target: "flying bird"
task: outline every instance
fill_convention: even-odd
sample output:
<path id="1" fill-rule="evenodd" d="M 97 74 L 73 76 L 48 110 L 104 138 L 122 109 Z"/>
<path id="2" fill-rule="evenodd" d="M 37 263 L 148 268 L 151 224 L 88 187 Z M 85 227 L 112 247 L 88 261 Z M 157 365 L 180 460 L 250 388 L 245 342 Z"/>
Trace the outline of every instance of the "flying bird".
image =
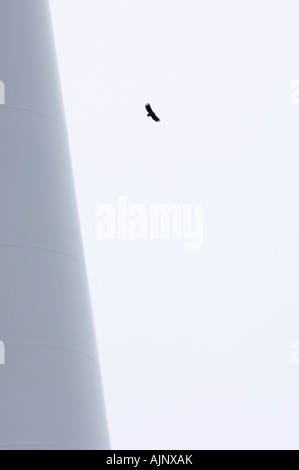
<path id="1" fill-rule="evenodd" d="M 160 122 L 160 120 L 157 116 L 153 111 L 150 104 L 146 104 L 146 106 L 145 107 L 148 113 L 147 116 L 152 118 L 154 121 L 159 122 Z"/>

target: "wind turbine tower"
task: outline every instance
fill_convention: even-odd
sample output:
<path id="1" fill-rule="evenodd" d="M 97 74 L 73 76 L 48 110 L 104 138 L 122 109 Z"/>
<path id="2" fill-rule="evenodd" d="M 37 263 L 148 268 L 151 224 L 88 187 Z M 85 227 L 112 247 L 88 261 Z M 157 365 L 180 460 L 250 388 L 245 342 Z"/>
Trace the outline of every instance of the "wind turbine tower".
<path id="1" fill-rule="evenodd" d="M 84 450 L 109 448 L 109 444 L 97 349 L 76 203 L 65 122 L 48 1 L 44 0 L 0 0 L 0 337 L 2 354 L 5 346 L 5 365 L 0 363 L 0 449 L 44 449 L 73 449 Z"/>

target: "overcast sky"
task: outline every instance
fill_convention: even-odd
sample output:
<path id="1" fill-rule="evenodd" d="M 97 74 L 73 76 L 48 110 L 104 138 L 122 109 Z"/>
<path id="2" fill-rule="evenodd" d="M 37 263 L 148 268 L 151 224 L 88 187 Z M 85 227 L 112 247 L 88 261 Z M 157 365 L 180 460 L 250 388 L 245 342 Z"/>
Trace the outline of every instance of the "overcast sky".
<path id="1" fill-rule="evenodd" d="M 299 337 L 299 241 L 298 204 L 299 105 L 292 103 L 292 82 L 299 79 L 299 58 L 298 2 L 293 0 L 71 0 L 50 0 L 87 266 L 96 325 L 112 447 L 122 449 L 298 448 L 298 399 L 299 369 L 290 347 Z M 117 201 L 121 196 L 149 212 L 152 204 L 202 204 L 204 241 L 201 250 L 186 251 L 183 240 L 99 240 L 96 235 L 100 204 L 110 204 L 118 217 Z M 144 106 L 149 101 L 161 119 L 158 124 L 147 118 Z"/>

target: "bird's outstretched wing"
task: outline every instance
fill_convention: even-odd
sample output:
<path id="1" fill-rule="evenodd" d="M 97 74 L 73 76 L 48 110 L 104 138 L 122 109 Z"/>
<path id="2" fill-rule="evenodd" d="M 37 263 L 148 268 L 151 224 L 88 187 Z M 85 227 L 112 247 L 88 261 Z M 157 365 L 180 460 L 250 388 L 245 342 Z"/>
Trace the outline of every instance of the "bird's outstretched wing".
<path id="1" fill-rule="evenodd" d="M 160 120 L 154 112 L 152 116 L 151 116 L 154 121 L 159 122 L 160 122 Z"/>
<path id="2" fill-rule="evenodd" d="M 153 114 L 153 111 L 150 104 L 146 104 L 145 109 L 146 107 L 147 112 L 151 115 Z"/>
<path id="3" fill-rule="evenodd" d="M 160 120 L 157 116 L 153 111 L 150 105 L 151 104 L 146 104 L 146 106 L 145 107 L 148 113 L 148 114 L 154 121 L 159 122 L 160 122 Z"/>

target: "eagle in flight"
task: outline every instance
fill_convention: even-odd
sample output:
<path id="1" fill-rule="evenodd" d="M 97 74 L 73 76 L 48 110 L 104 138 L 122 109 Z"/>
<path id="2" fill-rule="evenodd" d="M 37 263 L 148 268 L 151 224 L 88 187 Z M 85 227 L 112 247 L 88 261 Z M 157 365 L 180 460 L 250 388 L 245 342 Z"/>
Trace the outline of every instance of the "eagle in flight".
<path id="1" fill-rule="evenodd" d="M 159 122 L 160 122 L 160 120 L 157 116 L 153 111 L 150 104 L 146 104 L 146 106 L 145 107 L 148 113 L 147 116 L 152 118 L 154 121 Z"/>

